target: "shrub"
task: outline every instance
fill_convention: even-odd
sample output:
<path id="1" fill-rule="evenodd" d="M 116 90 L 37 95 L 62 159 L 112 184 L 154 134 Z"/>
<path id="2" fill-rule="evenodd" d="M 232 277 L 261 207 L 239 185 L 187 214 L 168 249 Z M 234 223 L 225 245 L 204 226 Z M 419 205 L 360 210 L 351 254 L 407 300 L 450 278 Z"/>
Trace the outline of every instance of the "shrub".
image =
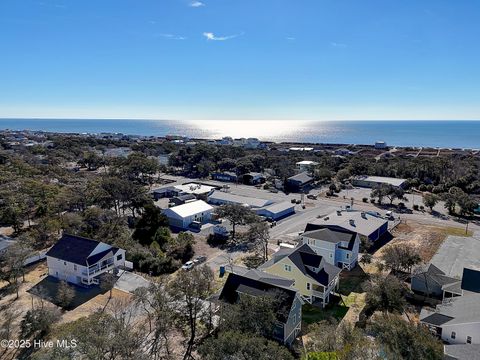
<path id="1" fill-rule="evenodd" d="M 370 201 L 370 203 L 374 204 L 375 203 L 375 199 L 373 198 L 371 198 Z"/>
<path id="2" fill-rule="evenodd" d="M 419 210 L 419 205 L 415 204 L 414 206 L 413 204 L 413 209 L 417 211 Z M 400 208 L 400 203 L 399 206 Z"/>
<path id="3" fill-rule="evenodd" d="M 369 198 L 366 197 L 362 198 L 362 201 L 365 203 L 369 202 L 368 201 L 368 199 Z"/>

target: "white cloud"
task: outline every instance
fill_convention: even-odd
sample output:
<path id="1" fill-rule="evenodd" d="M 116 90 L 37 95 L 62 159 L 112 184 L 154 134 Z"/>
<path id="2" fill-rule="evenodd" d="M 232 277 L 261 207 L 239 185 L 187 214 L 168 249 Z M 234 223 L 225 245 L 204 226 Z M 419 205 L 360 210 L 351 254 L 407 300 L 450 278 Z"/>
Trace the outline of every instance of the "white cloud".
<path id="1" fill-rule="evenodd" d="M 346 48 L 347 46 L 347 45 L 343 43 L 331 42 L 331 46 L 333 47 L 340 48 Z"/>
<path id="2" fill-rule="evenodd" d="M 243 32 L 239 34 L 230 35 L 226 36 L 216 36 L 214 33 L 210 32 L 204 32 L 203 35 L 204 36 L 209 40 L 219 41 L 223 41 L 235 38 L 244 34 Z"/>
<path id="3" fill-rule="evenodd" d="M 195 7 L 196 8 L 205 6 L 205 4 L 203 2 L 199 1 L 192 1 L 189 6 L 191 7 Z"/>
<path id="4" fill-rule="evenodd" d="M 159 37 L 160 37 L 171 40 L 186 40 L 187 38 L 183 36 L 171 34 L 165 33 L 161 33 L 163 34 L 158 34 L 154 36 Z"/>

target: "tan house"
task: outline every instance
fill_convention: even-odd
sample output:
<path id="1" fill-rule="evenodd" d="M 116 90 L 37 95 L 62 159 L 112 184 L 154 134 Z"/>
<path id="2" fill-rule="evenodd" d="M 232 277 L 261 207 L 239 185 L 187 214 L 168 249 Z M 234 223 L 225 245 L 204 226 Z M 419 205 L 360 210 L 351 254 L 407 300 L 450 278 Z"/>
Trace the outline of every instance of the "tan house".
<path id="1" fill-rule="evenodd" d="M 291 286 L 299 292 L 303 300 L 312 303 L 318 302 L 324 307 L 329 303 L 330 293 L 335 290 L 338 286 L 341 269 L 327 262 L 323 257 L 319 255 L 308 245 L 304 244 L 299 247 L 291 249 L 284 248 L 275 253 L 271 259 L 259 267 L 259 270 L 295 281 Z"/>

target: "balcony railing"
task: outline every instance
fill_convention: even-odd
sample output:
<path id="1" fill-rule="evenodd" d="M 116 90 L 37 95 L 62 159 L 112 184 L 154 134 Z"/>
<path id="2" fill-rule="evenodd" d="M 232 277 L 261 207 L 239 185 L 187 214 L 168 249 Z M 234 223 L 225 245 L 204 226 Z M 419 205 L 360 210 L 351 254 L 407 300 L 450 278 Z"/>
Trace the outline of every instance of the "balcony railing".
<path id="1" fill-rule="evenodd" d="M 114 267 L 114 262 L 99 266 L 98 266 L 91 268 L 89 268 L 88 271 L 81 272 L 83 273 L 83 275 L 92 276 L 99 273 L 104 271 L 109 270 Z"/>

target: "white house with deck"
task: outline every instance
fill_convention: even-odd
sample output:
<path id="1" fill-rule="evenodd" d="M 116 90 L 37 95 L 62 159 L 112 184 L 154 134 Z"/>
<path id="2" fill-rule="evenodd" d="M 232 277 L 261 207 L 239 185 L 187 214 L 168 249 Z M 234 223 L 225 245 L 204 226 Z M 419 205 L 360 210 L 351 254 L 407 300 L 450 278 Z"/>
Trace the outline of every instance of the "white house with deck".
<path id="1" fill-rule="evenodd" d="M 99 276 L 107 272 L 116 270 L 120 267 L 125 267 L 125 250 L 110 245 L 105 243 L 74 235 L 64 234 L 60 239 L 46 254 L 48 270 L 49 275 L 61 280 L 76 284 L 90 285 L 95 284 L 99 284 Z"/>
<path id="2" fill-rule="evenodd" d="M 314 250 L 316 254 L 320 255 L 329 263 L 342 269 L 351 270 L 358 264 L 358 258 L 360 242 L 360 238 L 357 233 L 341 229 L 333 229 L 326 227 L 305 232 L 300 236 L 300 243 L 309 245 L 312 250 Z"/>

